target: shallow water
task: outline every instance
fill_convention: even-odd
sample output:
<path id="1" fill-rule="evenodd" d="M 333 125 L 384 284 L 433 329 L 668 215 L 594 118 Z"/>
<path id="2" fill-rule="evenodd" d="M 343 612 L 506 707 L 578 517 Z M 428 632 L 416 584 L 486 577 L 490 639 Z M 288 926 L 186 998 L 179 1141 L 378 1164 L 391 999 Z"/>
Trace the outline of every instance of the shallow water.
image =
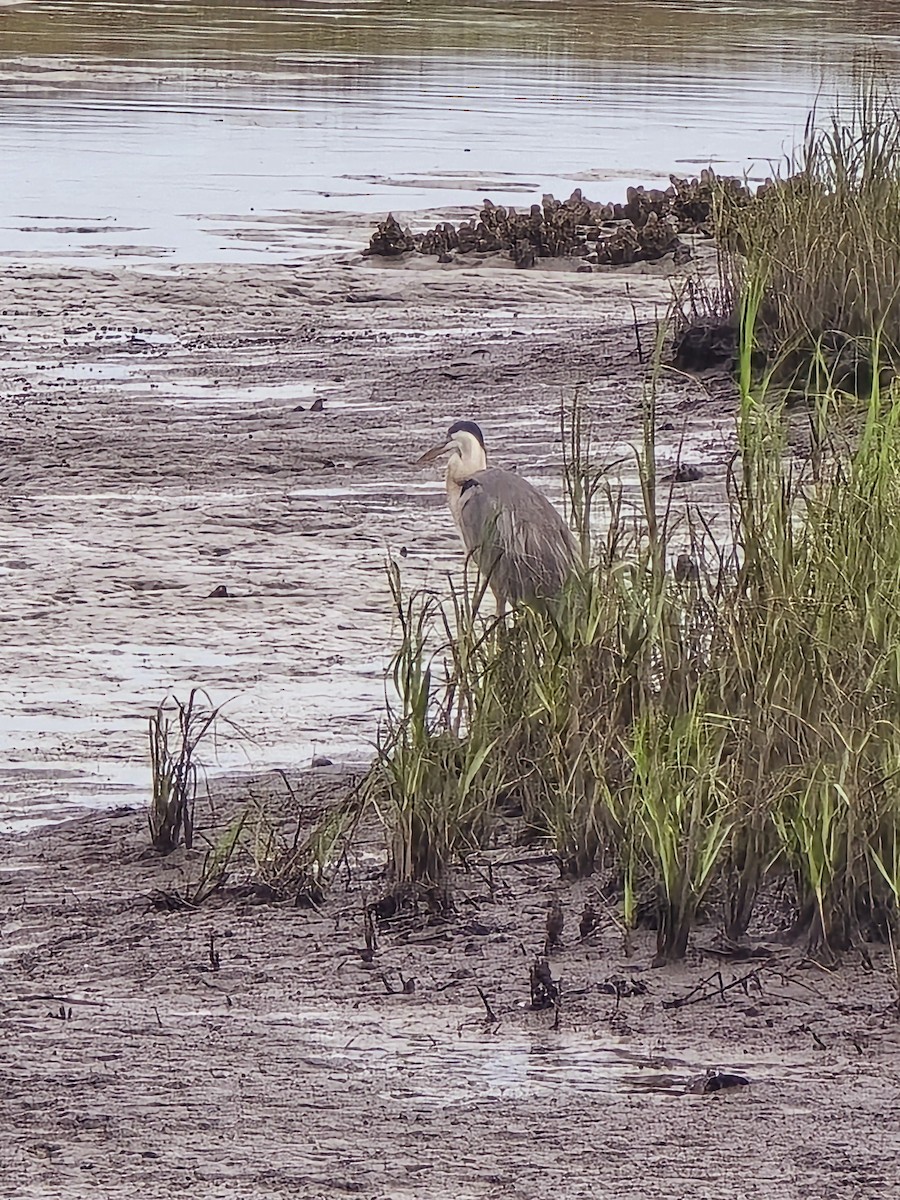
<path id="1" fill-rule="evenodd" d="M 854 3 L 835 0 L 767 4 L 697 0 L 649 4 L 632 0 L 435 3 L 407 0 L 325 0 L 304 4 L 255 0 L 239 3 L 28 1 L 0 6 L 0 148 L 5 168 L 0 200 L 0 255 L 108 260 L 271 261 L 348 246 L 356 241 L 324 213 L 371 213 L 476 204 L 485 193 L 524 203 L 580 185 L 594 198 L 618 197 L 630 181 L 664 181 L 669 171 L 692 173 L 711 161 L 722 170 L 764 175 L 800 136 L 809 106 L 848 89 L 864 55 L 875 50 L 890 67 L 900 46 L 900 2 Z"/>
<path id="2" fill-rule="evenodd" d="M 539 1096 L 548 1100 L 568 1093 L 613 1096 L 639 1089 L 649 1100 L 656 1096 L 684 1097 L 690 1078 L 703 1073 L 703 1066 L 672 1057 L 654 1058 L 637 1053 L 614 1038 L 601 1042 L 583 1034 L 548 1031 L 534 1034 L 508 1033 L 473 1019 L 470 1028 L 442 1029 L 437 1025 L 423 1027 L 411 1011 L 403 1021 L 392 1020 L 384 1014 L 331 1012 L 327 1008 L 295 1012 L 287 1010 L 268 1014 L 271 1024 L 295 1028 L 309 1045 L 305 1061 L 328 1072 L 366 1078 L 377 1096 L 402 1104 L 423 1104 L 454 1108 L 483 1099 L 503 1101 Z"/>

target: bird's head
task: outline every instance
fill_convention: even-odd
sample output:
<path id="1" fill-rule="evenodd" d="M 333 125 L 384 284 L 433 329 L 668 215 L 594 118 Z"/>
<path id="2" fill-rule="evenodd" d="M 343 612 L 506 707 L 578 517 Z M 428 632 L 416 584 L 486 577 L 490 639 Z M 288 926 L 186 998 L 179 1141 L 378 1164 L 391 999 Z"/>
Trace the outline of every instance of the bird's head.
<path id="1" fill-rule="evenodd" d="M 478 425 L 471 421 L 461 420 L 450 426 L 445 439 L 421 456 L 415 465 L 423 465 L 433 462 L 445 453 L 455 454 L 461 459 L 462 463 L 474 471 L 484 469 L 486 461 L 483 435 Z"/>

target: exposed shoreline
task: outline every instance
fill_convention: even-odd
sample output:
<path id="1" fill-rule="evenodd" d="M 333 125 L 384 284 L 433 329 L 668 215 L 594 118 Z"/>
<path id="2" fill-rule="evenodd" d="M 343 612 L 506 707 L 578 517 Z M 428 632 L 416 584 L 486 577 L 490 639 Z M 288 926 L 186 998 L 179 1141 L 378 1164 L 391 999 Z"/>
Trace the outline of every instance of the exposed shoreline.
<path id="1" fill-rule="evenodd" d="M 162 912 L 148 902 L 157 889 L 178 888 L 198 867 L 203 852 L 147 855 L 145 815 L 119 809 L 0 841 L 0 886 L 4 907 L 0 1009 L 7 1041 L 0 1111 L 7 1134 L 0 1152 L 5 1197 L 77 1199 L 91 1195 L 318 1200 L 326 1196 L 528 1198 L 614 1194 L 628 1200 L 671 1200 L 689 1193 L 755 1200 L 776 1196 L 886 1199 L 894 1195 L 900 1139 L 890 1115 L 896 1105 L 900 1034 L 884 948 L 872 948 L 872 971 L 852 955 L 837 972 L 826 972 L 773 940 L 765 962 L 730 962 L 711 953 L 715 928 L 698 928 L 688 962 L 652 971 L 653 934 L 638 934 L 630 958 L 609 919 L 584 942 L 577 937 L 578 912 L 597 882 L 560 885 L 553 864 L 524 851 L 517 866 L 496 865 L 493 897 L 476 874 L 457 879 L 455 916 L 447 922 L 414 912 L 380 926 L 374 962 L 363 960 L 362 906 L 385 887 L 379 876 L 380 833 L 364 827 L 347 866 L 319 910 L 258 903 L 239 893 L 217 895 L 196 912 Z M 554 978 L 564 980 L 561 1016 L 529 1009 L 528 968 L 543 942 L 549 897 L 559 894 L 567 916 L 563 944 L 550 958 Z M 250 795 L 285 830 L 294 817 L 281 781 L 271 775 L 214 796 L 220 824 Z M 292 783 L 308 823 L 343 793 L 340 772 L 295 777 Z M 738 1071 L 750 1087 L 710 1096 L 685 1094 L 689 1082 L 708 1068 Z M 718 996 L 714 975 L 747 981 Z M 488 1022 L 477 987 L 482 987 L 497 1021 Z M 699 986 L 701 1001 L 673 1008 Z M 197 826 L 212 831 L 205 806 Z"/>
<path id="2" fill-rule="evenodd" d="M 644 376 L 635 329 L 646 341 L 671 292 L 665 268 L 577 274 L 558 269 L 518 272 L 493 260 L 446 268 L 424 258 L 384 266 L 340 255 L 295 268 L 11 269 L 0 281 L 0 331 L 11 365 L 3 375 L 3 680 L 9 712 L 1 821 L 23 811 L 58 823 L 0 839 L 2 1015 L 8 1042 L 0 1112 L 9 1135 L 0 1151 L 5 1196 L 78 1200 L 87 1195 L 310 1200 L 348 1194 L 537 1200 L 612 1194 L 624 1200 L 674 1200 L 686 1195 L 887 1200 L 895 1190 L 900 1139 L 887 1117 L 896 1105 L 900 1034 L 886 948 L 871 947 L 872 970 L 854 954 L 830 974 L 758 930 L 772 955 L 759 965 L 716 956 L 714 927 L 699 928 L 685 964 L 651 971 L 654 934 L 638 934 L 630 957 L 611 918 L 585 942 L 577 938 L 578 912 L 599 881 L 561 885 L 543 855 L 494 870 L 500 887 L 489 895 L 478 872 L 457 879 L 451 920 L 415 913 L 380 928 L 374 962 L 363 960 L 362 908 L 384 890 L 382 832 L 366 824 L 339 879 L 318 910 L 254 902 L 253 895 L 221 892 L 195 912 L 160 912 L 150 897 L 185 886 L 230 815 L 246 807 L 281 831 L 312 822 L 347 789 L 341 767 L 296 774 L 314 750 L 334 757 L 372 736 L 383 699 L 383 663 L 391 638 L 383 559 L 402 547 L 408 584 L 439 583 L 461 561 L 438 479 L 414 471 L 411 462 L 455 416 L 479 418 L 500 463 L 517 466 L 552 494 L 558 483 L 558 408 L 577 387 L 613 460 L 638 437 Z M 145 720 L 162 693 L 196 684 L 236 699 L 229 712 L 246 732 L 217 752 L 224 775 L 212 779 L 213 810 L 200 813 L 198 849 L 161 859 L 147 852 Z M 734 424 L 727 382 L 663 373 L 657 396 L 662 467 L 691 463 L 701 478 L 673 486 L 674 503 L 720 513 Z M 559 894 L 567 916 L 564 945 L 550 960 L 564 991 L 560 1017 L 529 1009 L 528 967 L 543 945 L 549 897 Z M 684 1093 L 690 1080 L 708 1068 L 741 1072 L 750 1088 L 711 1097 Z M 293 768 L 294 803 L 277 774 L 247 775 L 278 762 Z M 59 799 L 104 800 L 106 811 L 79 813 Z M 667 1008 L 700 986 L 700 1002 Z M 480 986 L 499 1021 L 487 1022 Z M 233 599 L 208 598 L 223 583 Z"/>
<path id="3" fill-rule="evenodd" d="M 389 265 L 337 254 L 297 266 L 85 269 L 46 266 L 9 267 L 0 281 L 0 334 L 8 363 L 0 379 L 5 466 L 0 498 L 0 593 L 6 631 L 0 658 L 9 718 L 2 732 L 3 822 L 64 816 L 68 805 L 132 803 L 145 790 L 145 718 L 167 691 L 205 686 L 245 733 L 219 745 L 218 767 L 303 766 L 316 755 L 360 757 L 374 741 L 384 700 L 383 668 L 392 641 L 384 559 L 402 548 L 408 583 L 438 585 L 461 562 L 438 476 L 411 465 L 438 431 L 463 414 L 482 421 L 495 462 L 525 471 L 552 494 L 558 489 L 558 411 L 577 388 L 628 488 L 630 445 L 638 434 L 645 367 L 638 360 L 635 320 L 648 350 L 654 316 L 664 312 L 671 295 L 671 262 L 584 275 L 560 268 L 517 271 L 498 255 L 446 267 L 422 256 Z M 661 460 L 697 464 L 704 477 L 676 487 L 675 500 L 716 510 L 732 444 L 731 414 L 717 387 L 667 373 L 659 389 Z M 211 601 L 208 593 L 224 583 L 231 599 Z M 324 413 L 305 412 L 320 397 Z"/>

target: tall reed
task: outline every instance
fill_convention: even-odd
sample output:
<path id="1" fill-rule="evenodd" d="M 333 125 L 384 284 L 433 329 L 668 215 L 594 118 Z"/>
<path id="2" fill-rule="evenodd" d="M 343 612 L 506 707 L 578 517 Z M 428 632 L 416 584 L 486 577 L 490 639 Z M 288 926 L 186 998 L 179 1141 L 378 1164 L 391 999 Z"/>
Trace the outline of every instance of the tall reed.
<path id="1" fill-rule="evenodd" d="M 465 580 L 444 599 L 430 592 L 406 598 L 397 568 L 390 574 L 401 640 L 392 675 L 396 693 L 371 784 L 389 833 L 393 871 L 399 880 L 444 882 L 461 852 L 510 834 L 507 813 L 520 813 L 517 836 L 538 837 L 552 846 L 565 878 L 603 870 L 618 887 L 626 926 L 648 919 L 657 928 L 657 961 L 679 959 L 698 919 L 715 910 L 729 938 L 751 930 L 758 893 L 775 877 L 791 881 L 794 933 L 822 956 L 835 954 L 861 936 L 881 936 L 894 928 L 900 895 L 900 385 L 891 384 L 900 264 L 900 119 L 866 95 L 853 122 L 807 133 L 801 179 L 785 180 L 734 217 L 731 234 L 746 259 L 740 300 L 735 465 L 729 483 L 730 536 L 716 545 L 701 518 L 687 547 L 656 467 L 654 383 L 648 389 L 642 440 L 635 452 L 641 503 L 632 515 L 595 449 L 598 439 L 580 402 L 564 414 L 565 494 L 586 561 L 554 605 L 539 611 L 523 606 L 502 620 L 483 615 Z M 786 405 L 785 380 L 803 352 L 803 418 Z M 852 344 L 863 350 L 866 369 L 851 372 L 834 347 Z M 801 418 L 808 432 L 805 453 L 792 451 Z"/>

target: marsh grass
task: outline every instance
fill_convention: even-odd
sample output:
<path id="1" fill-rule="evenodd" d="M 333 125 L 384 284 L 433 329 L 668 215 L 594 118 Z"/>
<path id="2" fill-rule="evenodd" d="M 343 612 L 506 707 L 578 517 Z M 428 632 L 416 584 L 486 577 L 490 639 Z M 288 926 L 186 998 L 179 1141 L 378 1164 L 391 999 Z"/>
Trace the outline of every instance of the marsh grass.
<path id="1" fill-rule="evenodd" d="M 170 696 L 159 705 L 149 721 L 149 749 L 152 791 L 148 819 L 152 847 L 160 854 L 169 854 L 183 842 L 187 850 L 192 848 L 194 807 L 203 766 L 198 753 L 205 742 L 213 738 L 221 708 L 213 706 L 206 693 L 199 689 L 192 689 L 186 701 Z"/>
<path id="2" fill-rule="evenodd" d="M 245 811 L 246 820 L 244 844 L 245 858 L 244 871 L 249 887 L 259 895 L 275 901 L 288 900 L 299 906 L 314 907 L 322 902 L 346 854 L 365 807 L 358 784 L 337 804 L 328 803 L 332 789 L 313 793 L 305 804 L 300 804 L 287 777 L 283 778 L 295 815 L 292 830 L 285 832 L 283 819 L 272 813 L 267 802 L 253 800 Z"/>
<path id="3" fill-rule="evenodd" d="M 774 368 L 760 378 L 753 362 L 766 291 L 759 280 L 744 292 L 740 324 L 738 457 L 729 485 L 730 538 L 718 545 L 700 518 L 691 528 L 690 569 L 673 570 L 687 536 L 657 475 L 653 394 L 649 391 L 642 444 L 634 450 L 641 492 L 638 513 L 626 515 L 621 493 L 594 457 L 588 417 L 576 407 L 563 421 L 567 497 L 587 562 L 554 605 L 539 611 L 522 606 L 504 620 L 483 616 L 464 583 L 445 600 L 430 592 L 406 596 L 397 567 L 390 568 L 400 641 L 393 674 L 396 696 L 370 783 L 388 832 L 394 878 L 438 885 L 464 853 L 512 834 L 505 813 L 514 810 L 521 831 L 552 845 L 563 877 L 578 878 L 600 870 L 615 882 L 625 930 L 646 919 L 657 929 L 659 963 L 681 958 L 702 911 L 717 910 L 727 936 L 740 939 L 751 925 L 759 890 L 780 877 L 796 897 L 792 932 L 824 958 L 894 928 L 900 893 L 900 392 L 880 384 L 881 341 L 876 329 L 869 343 L 873 370 L 862 404 L 845 396 L 820 347 L 820 390 L 809 392 L 814 451 L 800 462 L 787 453 L 790 416 Z M 837 415 L 850 412 L 852 437 L 831 438 Z"/>
<path id="4" fill-rule="evenodd" d="M 686 370 L 738 365 L 742 298 L 748 291 L 758 293 L 753 364 L 757 381 L 764 376 L 799 402 L 832 389 L 867 396 L 876 366 L 883 385 L 899 371 L 900 355 L 900 113 L 886 73 L 870 67 L 863 73 L 854 98 L 822 122 L 817 111 L 810 112 L 802 142 L 754 193 L 733 187 L 733 179 L 714 180 L 713 224 L 718 252 L 718 275 L 702 273 L 688 277 L 673 290 L 671 362 Z"/>
<path id="5" fill-rule="evenodd" d="M 884 81 L 871 76 L 862 83 L 853 101 L 820 125 L 818 113 L 811 112 L 802 144 L 785 162 L 782 170 L 748 203 L 736 203 L 722 187 L 715 209 L 722 278 L 718 289 L 698 288 L 702 296 L 686 295 L 682 308 L 685 322 L 703 319 L 703 307 L 735 312 L 744 288 L 758 288 L 760 300 L 755 331 L 761 357 L 776 370 L 779 384 L 803 395 L 832 387 L 867 395 L 876 366 L 885 378 L 900 365 L 897 332 L 900 327 L 900 112 Z M 875 331 L 880 331 L 880 347 L 874 347 Z"/>
<path id="6" fill-rule="evenodd" d="M 190 898 L 192 906 L 198 907 L 217 891 L 227 883 L 234 860 L 238 852 L 246 821 L 246 813 L 240 813 L 231 821 L 214 842 L 210 842 L 205 854 L 198 879 L 191 889 Z"/>
<path id="7" fill-rule="evenodd" d="M 150 897 L 150 901 L 155 908 L 165 911 L 194 911 L 204 904 L 228 882 L 234 860 L 238 854 L 246 817 L 246 813 L 241 813 L 232 820 L 218 835 L 214 841 L 203 835 L 207 847 L 198 873 L 188 872 L 183 883 L 176 886 L 155 890 Z"/>
<path id="8" fill-rule="evenodd" d="M 721 296 L 736 301 L 737 455 L 728 483 L 729 534 L 717 537 L 699 512 L 685 522 L 657 471 L 655 377 L 648 382 L 642 431 L 634 451 L 638 503 L 627 506 L 578 397 L 561 415 L 565 504 L 585 560 L 554 603 L 495 616 L 485 602 L 485 581 L 465 575 L 440 590 L 407 591 L 397 563 L 387 569 L 397 636 L 385 720 L 374 765 L 358 793 L 325 814 L 309 833 L 284 836 L 260 813 L 243 815 L 208 852 L 190 906 L 222 887 L 240 850 L 252 859 L 251 877 L 276 897 L 317 904 L 346 858 L 348 840 L 367 811 L 383 823 L 393 895 L 423 897 L 444 912 L 455 869 L 481 850 L 521 840 L 550 846 L 564 880 L 599 874 L 625 938 L 642 921 L 656 929 L 658 964 L 683 957 L 693 929 L 714 914 L 734 942 L 752 930 L 759 894 L 773 883 L 791 900 L 791 933 L 825 960 L 872 937 L 897 945 L 900 904 L 900 384 L 894 384 L 900 244 L 900 121 L 892 106 L 866 98 L 852 121 L 808 133 L 796 172 L 721 217 L 739 273 L 723 276 Z M 191 842 L 200 750 L 219 712 L 193 692 L 187 703 L 161 706 L 151 721 L 151 838 L 161 853 Z M 802 390 L 807 434 L 802 458 L 791 452 L 797 420 L 787 403 L 790 388 Z"/>
<path id="9" fill-rule="evenodd" d="M 390 563 L 388 575 L 399 633 L 399 648 L 390 666 L 394 693 L 388 699 L 386 735 L 377 748 L 377 771 L 371 776 L 368 795 L 392 832 L 389 854 L 392 874 L 398 883 L 441 888 L 450 862 L 458 855 L 481 844 L 492 817 L 497 780 L 491 773 L 494 715 L 481 700 L 481 688 L 489 687 L 498 621 L 481 620 L 479 613 L 486 589 L 480 583 L 473 596 L 466 587 L 453 590 L 446 605 L 428 590 L 405 596 L 398 565 Z M 430 650 L 436 636 L 441 639 L 439 651 Z"/>

